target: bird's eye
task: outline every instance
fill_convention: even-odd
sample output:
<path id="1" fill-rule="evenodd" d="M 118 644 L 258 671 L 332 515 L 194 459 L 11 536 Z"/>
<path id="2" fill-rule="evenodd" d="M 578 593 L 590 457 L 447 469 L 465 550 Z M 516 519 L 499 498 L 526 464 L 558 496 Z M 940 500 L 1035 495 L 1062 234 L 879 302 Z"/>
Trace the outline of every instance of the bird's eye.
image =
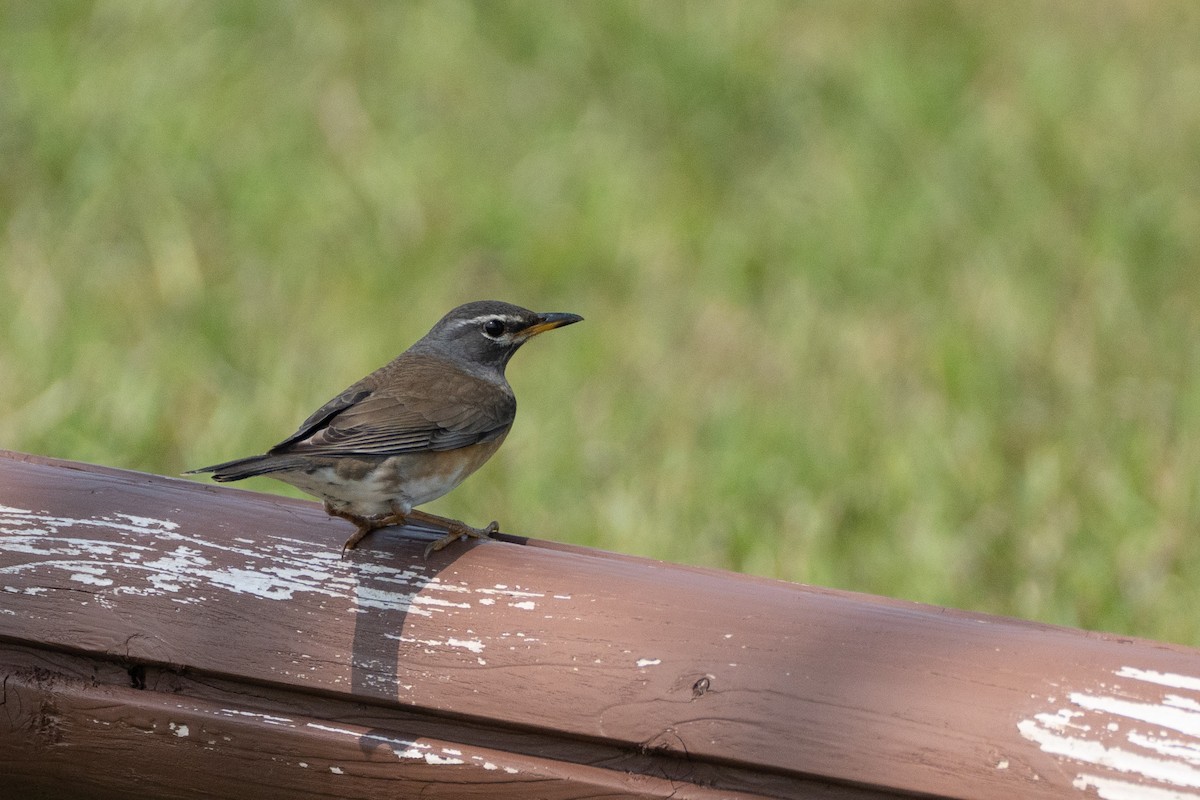
<path id="1" fill-rule="evenodd" d="M 495 319 L 491 319 L 486 322 L 483 327 L 483 330 L 486 335 L 492 338 L 496 338 L 505 332 L 505 325 L 501 320 Z"/>

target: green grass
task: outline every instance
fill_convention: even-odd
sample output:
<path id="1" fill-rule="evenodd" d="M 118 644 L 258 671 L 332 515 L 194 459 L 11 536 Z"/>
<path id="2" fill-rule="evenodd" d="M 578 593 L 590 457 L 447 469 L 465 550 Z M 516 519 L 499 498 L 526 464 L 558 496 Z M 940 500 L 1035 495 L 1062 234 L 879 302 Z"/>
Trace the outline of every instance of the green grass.
<path id="1" fill-rule="evenodd" d="M 1200 17 L 1191 4 L 416 3 L 12 3 L 0 10 L 0 446 L 166 474 L 265 449 L 336 392 L 403 349 L 455 303 L 489 296 L 588 318 L 525 348 L 508 370 L 521 404 L 515 431 L 488 467 L 429 510 L 609 549 L 1071 625 L 1200 644 L 1200 145 Z M 265 479 L 252 488 L 290 491 Z"/>

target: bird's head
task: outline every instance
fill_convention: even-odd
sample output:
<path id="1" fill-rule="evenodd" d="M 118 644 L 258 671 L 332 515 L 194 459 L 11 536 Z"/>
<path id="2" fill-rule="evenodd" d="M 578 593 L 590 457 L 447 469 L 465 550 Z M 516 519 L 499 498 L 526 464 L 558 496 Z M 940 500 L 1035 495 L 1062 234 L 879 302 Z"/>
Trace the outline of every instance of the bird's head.
<path id="1" fill-rule="evenodd" d="M 452 359 L 463 367 L 503 370 L 511 356 L 524 343 L 540 333 L 581 321 L 583 317 L 570 313 L 539 313 L 511 304 L 499 301 L 476 301 L 459 306 L 445 315 L 413 349 L 434 353 Z"/>

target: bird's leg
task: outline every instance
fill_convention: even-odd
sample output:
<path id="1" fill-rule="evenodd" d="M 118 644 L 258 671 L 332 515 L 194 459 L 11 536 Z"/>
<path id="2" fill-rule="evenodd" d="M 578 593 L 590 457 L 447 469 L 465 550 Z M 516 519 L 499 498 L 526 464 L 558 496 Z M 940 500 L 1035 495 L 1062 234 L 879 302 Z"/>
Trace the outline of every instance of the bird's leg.
<path id="1" fill-rule="evenodd" d="M 473 538 L 486 539 L 499 530 L 498 522 L 494 521 L 481 530 L 468 525 L 462 521 L 436 515 L 414 509 L 404 516 L 407 521 L 423 522 L 445 528 L 448 532 L 445 536 L 428 544 L 423 555 L 427 558 L 433 552 L 439 551 L 454 542 L 462 538 Z"/>
<path id="2" fill-rule="evenodd" d="M 439 551 L 457 540 L 464 538 L 488 538 L 499 529 L 498 521 L 494 521 L 482 529 L 475 528 L 461 521 L 413 509 L 405 513 L 393 504 L 393 514 L 374 517 L 362 517 L 340 509 L 336 509 L 327 501 L 324 509 L 329 515 L 347 520 L 355 525 L 358 530 L 344 542 L 342 550 L 343 557 L 347 550 L 355 549 L 361 540 L 375 530 L 393 525 L 404 525 L 410 522 L 430 524 L 448 530 L 446 535 L 428 545 L 423 553 L 426 558 L 433 552 Z"/>
<path id="3" fill-rule="evenodd" d="M 355 549 L 360 541 L 370 533 L 388 524 L 377 518 L 362 517 L 340 509 L 335 509 L 327 500 L 324 505 L 324 509 L 328 515 L 347 520 L 356 526 L 357 530 L 344 544 L 342 550 L 343 558 L 346 551 Z"/>

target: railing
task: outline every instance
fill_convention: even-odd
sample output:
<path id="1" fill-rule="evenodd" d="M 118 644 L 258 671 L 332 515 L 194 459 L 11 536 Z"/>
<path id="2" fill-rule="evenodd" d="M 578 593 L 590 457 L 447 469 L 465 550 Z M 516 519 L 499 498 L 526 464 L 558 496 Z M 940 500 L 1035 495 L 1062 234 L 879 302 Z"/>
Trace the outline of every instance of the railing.
<path id="1" fill-rule="evenodd" d="M 342 558 L 339 548 L 349 528 L 311 503 L 175 479 L 0 452 L 0 797 L 51 797 L 837 798 L 841 800 L 918 795 L 958 798 L 1200 798 L 1200 650 L 657 562 L 516 537 L 456 546 L 422 559 L 427 533 L 387 528 Z"/>

